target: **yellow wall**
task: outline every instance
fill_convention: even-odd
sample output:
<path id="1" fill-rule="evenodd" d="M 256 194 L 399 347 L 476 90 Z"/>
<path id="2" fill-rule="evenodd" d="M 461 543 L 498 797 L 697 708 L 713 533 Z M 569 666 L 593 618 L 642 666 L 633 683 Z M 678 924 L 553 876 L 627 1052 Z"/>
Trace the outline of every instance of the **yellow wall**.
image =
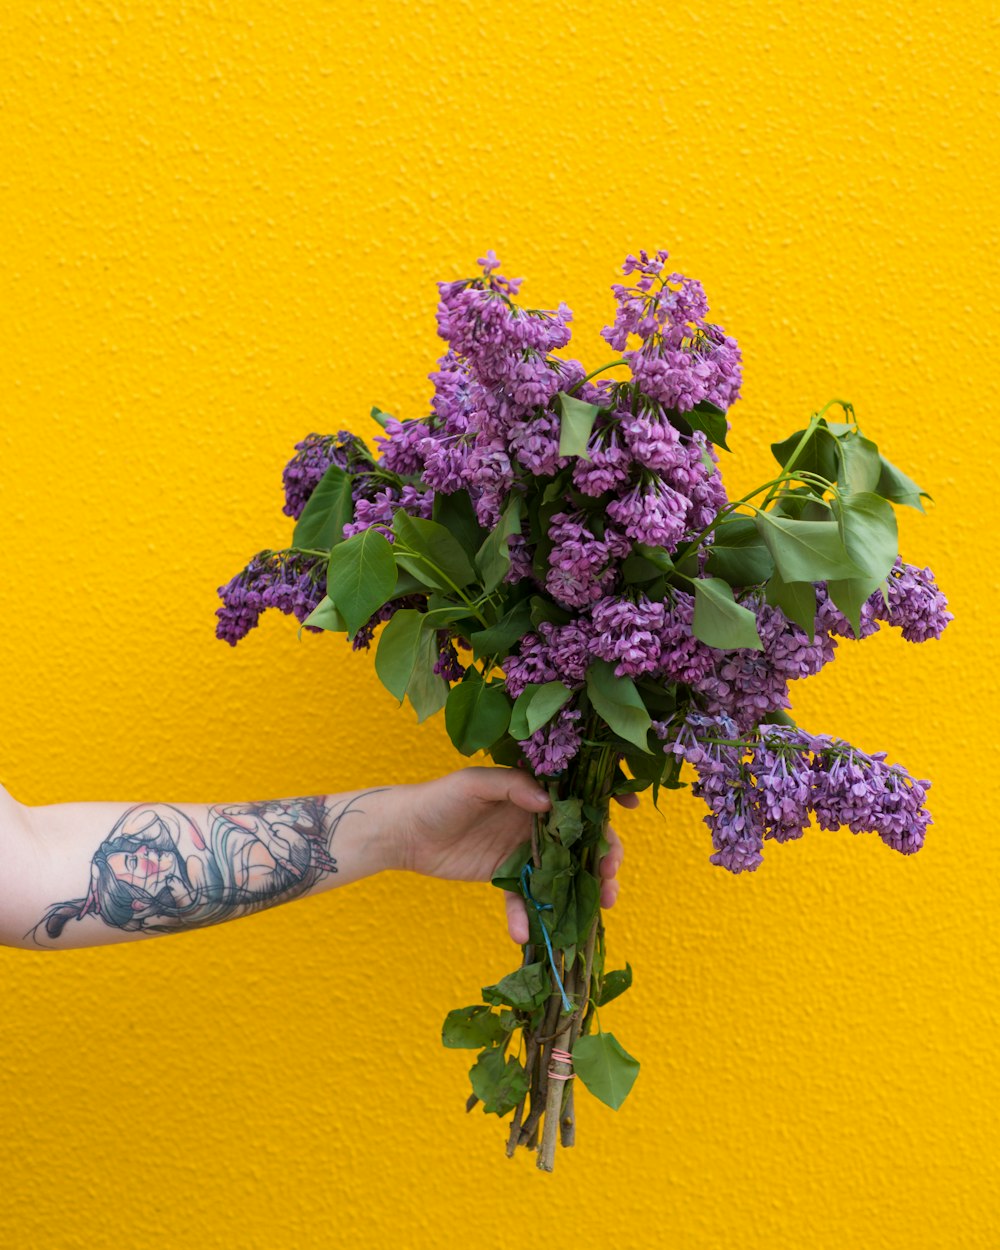
<path id="1" fill-rule="evenodd" d="M 700 805 L 686 796 L 618 818 L 629 853 L 609 947 L 634 965 L 636 986 L 604 1020 L 645 1066 L 620 1114 L 581 1098 L 579 1144 L 546 1179 L 527 1156 L 505 1161 L 499 1121 L 463 1111 L 469 1056 L 439 1048 L 440 1019 L 508 969 L 513 957 L 491 889 L 384 878 L 187 938 L 44 957 L 3 950 L 0 1241 L 12 1247 L 432 1247 L 443 1241 L 492 1247 L 993 1247 L 998 1245 L 996 763 L 995 591 L 996 109 L 992 5 L 779 3 L 536 4 L 58 0 L 4 5 L 0 51 L 0 389 L 1 778 L 22 801 L 256 798 L 422 779 L 460 765 L 439 718 L 418 727 L 376 683 L 370 656 L 271 619 L 234 652 L 213 638 L 215 591 L 258 547 L 285 541 L 279 473 L 295 441 L 311 430 L 372 433 L 369 405 L 420 416 L 435 355 L 435 279 L 459 277 L 492 244 L 534 305 L 571 304 L 581 356 L 600 364 L 616 269 L 627 250 L 667 246 L 678 268 L 705 282 L 714 314 L 743 345 L 746 387 L 734 417 L 732 486 L 751 485 L 769 468 L 767 446 L 834 395 L 854 401 L 864 429 L 936 497 L 928 516 L 901 515 L 903 554 L 935 569 L 958 618 L 941 643 L 915 647 L 886 634 L 854 648 L 795 696 L 797 717 L 932 776 L 934 825 L 923 853 L 905 860 L 874 839 L 820 833 L 768 850 L 762 871 L 739 879 L 711 867 Z"/>

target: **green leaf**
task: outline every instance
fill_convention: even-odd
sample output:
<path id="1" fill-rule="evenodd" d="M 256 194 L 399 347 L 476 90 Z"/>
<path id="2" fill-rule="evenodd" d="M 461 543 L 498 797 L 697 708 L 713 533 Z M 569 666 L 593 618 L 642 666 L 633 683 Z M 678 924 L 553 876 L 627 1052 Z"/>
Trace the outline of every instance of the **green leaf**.
<path id="1" fill-rule="evenodd" d="M 533 595 L 530 600 L 530 608 L 531 622 L 536 628 L 543 622 L 550 622 L 556 625 L 565 625 L 573 619 L 572 614 L 552 601 L 537 595 Z"/>
<path id="2" fill-rule="evenodd" d="M 496 526 L 483 542 L 475 558 L 475 565 L 479 571 L 484 589 L 488 592 L 493 591 L 502 581 L 510 566 L 509 548 L 507 538 L 520 532 L 521 526 L 522 498 L 516 494 L 511 497 Z"/>
<path id="3" fill-rule="evenodd" d="M 572 1049 L 574 1070 L 590 1092 L 611 1108 L 617 1110 L 624 1101 L 631 1089 L 639 1072 L 639 1062 L 626 1052 L 611 1033 L 601 1033 L 596 1035 L 579 1037 Z"/>
<path id="4" fill-rule="evenodd" d="M 664 576 L 653 563 L 640 555 L 633 553 L 627 557 L 622 566 L 622 572 L 626 585 L 646 585 L 659 579 Z"/>
<path id="5" fill-rule="evenodd" d="M 494 1005 L 506 1005 L 516 1009 L 528 1011 L 545 1002 L 551 991 L 551 982 L 547 964 L 540 962 L 525 965 L 504 977 L 498 984 L 482 988 L 482 994 L 485 1001 Z"/>
<path id="6" fill-rule="evenodd" d="M 512 645 L 531 631 L 532 624 L 530 603 L 523 599 L 512 608 L 495 624 L 487 628 L 474 631 L 470 636 L 474 659 L 480 659 L 484 656 L 491 655 L 504 656 L 508 654 Z"/>
<path id="7" fill-rule="evenodd" d="M 846 496 L 833 502 L 845 545 L 860 570 L 857 577 L 828 580 L 827 587 L 830 597 L 850 623 L 857 639 L 861 636 L 860 618 L 862 605 L 884 581 L 895 561 L 898 550 L 898 535 L 895 515 L 891 504 L 879 495 L 871 493 L 860 493 Z"/>
<path id="8" fill-rule="evenodd" d="M 375 670 L 383 685 L 402 703 L 411 679 L 423 630 L 423 622 L 425 614 L 414 609 L 398 609 L 381 632 L 375 659 Z"/>
<path id="9" fill-rule="evenodd" d="M 613 970 L 605 975 L 598 1006 L 603 1007 L 628 990 L 633 982 L 633 973 L 631 965 L 627 963 L 624 970 Z"/>
<path id="10" fill-rule="evenodd" d="M 330 465 L 313 491 L 294 528 L 292 545 L 299 548 L 329 550 L 343 541 L 343 527 L 353 519 L 353 502 L 351 490 L 354 477 L 335 465 Z"/>
<path id="11" fill-rule="evenodd" d="M 423 614 L 425 628 L 436 630 L 443 629 L 458 621 L 467 620 L 475 621 L 475 617 L 471 616 L 469 606 L 460 604 L 448 604 L 444 606 L 432 608 Z"/>
<path id="12" fill-rule="evenodd" d="M 800 486 L 791 488 L 783 487 L 773 503 L 770 515 L 786 517 L 793 519 L 829 519 L 829 517 L 819 518 L 805 514 L 812 511 L 817 502 L 817 497 L 814 487 Z"/>
<path id="13" fill-rule="evenodd" d="M 337 546 L 331 551 L 327 584 L 328 593 L 345 620 L 348 630 L 352 635 L 390 599 L 396 584 L 396 567 L 391 544 L 379 530 L 373 527 L 360 532 Z"/>
<path id="14" fill-rule="evenodd" d="M 822 418 L 812 431 L 795 460 L 792 470 L 814 473 L 832 482 L 837 479 L 838 459 L 836 441 Z M 784 468 L 795 453 L 807 430 L 800 430 L 781 442 L 771 445 L 771 450 L 779 464 Z"/>
<path id="15" fill-rule="evenodd" d="M 463 681 L 451 688 L 445 707 L 445 721 L 448 734 L 456 748 L 465 755 L 488 748 L 506 732 L 511 717 L 511 702 L 502 682 L 485 683 L 480 673 L 470 666 Z"/>
<path id="16" fill-rule="evenodd" d="M 851 625 L 856 639 L 861 637 L 860 619 L 862 606 L 872 593 L 882 583 L 870 577 L 857 578 L 831 580 L 827 582 L 827 590 L 830 598 Z"/>
<path id="17" fill-rule="evenodd" d="M 586 689 L 594 708 L 613 731 L 626 741 L 635 745 L 642 751 L 648 751 L 648 732 L 651 726 L 651 718 L 631 678 L 615 676 L 613 664 L 603 660 L 594 660 L 586 672 Z"/>
<path id="18" fill-rule="evenodd" d="M 838 480 L 846 492 L 867 492 L 875 490 L 881 475 L 881 460 L 877 445 L 852 428 L 837 440 L 841 463 Z"/>
<path id="19" fill-rule="evenodd" d="M 460 490 L 450 494 L 436 493 L 433 502 L 431 519 L 446 528 L 456 539 L 471 561 L 486 536 L 487 531 L 480 526 L 475 514 L 471 498 L 466 490 Z"/>
<path id="20" fill-rule="evenodd" d="M 732 590 L 727 582 L 717 578 L 695 578 L 694 582 L 695 604 L 692 628 L 695 637 L 708 645 L 725 650 L 747 648 L 763 650 L 763 644 L 758 634 L 756 618 L 753 612 L 735 602 Z"/>
<path id="21" fill-rule="evenodd" d="M 622 781 L 619 787 L 615 789 L 615 794 L 620 788 L 622 795 L 626 793 L 625 784 L 633 794 L 640 790 L 646 790 L 655 781 L 659 781 L 666 767 L 667 760 L 666 755 L 625 755 L 625 761 L 632 776 L 632 781 Z M 622 773 L 622 779 L 626 774 Z"/>
<path id="22" fill-rule="evenodd" d="M 325 596 L 303 623 L 304 626 L 310 626 L 326 630 L 341 632 L 347 630 L 347 625 L 336 606 L 329 597 Z"/>
<path id="23" fill-rule="evenodd" d="M 911 507 L 923 512 L 921 498 L 933 499 L 931 496 L 884 457 L 880 457 L 881 473 L 875 489 L 875 493 L 894 502 Z"/>
<path id="24" fill-rule="evenodd" d="M 550 788 L 551 813 L 548 819 L 549 827 L 554 830 L 563 846 L 570 847 L 581 836 L 583 829 L 581 809 L 582 805 L 579 798 L 561 799 L 554 797 Z"/>
<path id="25" fill-rule="evenodd" d="M 564 949 L 577 943 L 576 914 L 573 889 L 576 864 L 570 850 L 553 841 L 545 841 L 541 850 L 541 867 L 534 870 L 529 881 L 532 900 L 546 908 L 540 912 L 528 902 L 528 913 L 532 944 L 538 945 L 543 941 L 541 926 L 545 926 L 550 933 L 553 946 L 557 949 Z"/>
<path id="26" fill-rule="evenodd" d="M 751 517 L 733 515 L 715 527 L 713 542 L 710 547 L 706 570 L 711 576 L 721 578 L 734 587 L 747 587 L 764 583 L 774 571 L 774 561 Z"/>
<path id="27" fill-rule="evenodd" d="M 449 690 L 449 683 L 433 670 L 440 656 L 434 631 L 422 629 L 416 645 L 415 661 L 406 692 L 420 723 L 445 706 Z"/>
<path id="28" fill-rule="evenodd" d="M 502 1040 L 507 1033 L 498 1015 L 492 1012 L 488 1006 L 478 1005 L 453 1010 L 447 1014 L 442 1031 L 442 1041 L 445 1048 L 476 1049 L 494 1045 Z"/>
<path id="29" fill-rule="evenodd" d="M 397 599 L 410 594 L 419 593 L 426 594 L 428 588 L 425 583 L 411 573 L 397 566 L 397 575 L 396 582 L 391 599 Z"/>
<path id="30" fill-rule="evenodd" d="M 508 734 L 502 736 L 496 743 L 492 744 L 489 750 L 490 757 L 494 764 L 503 767 L 522 767 L 526 764 L 521 744 Z"/>
<path id="31" fill-rule="evenodd" d="M 756 516 L 755 523 L 773 557 L 779 573 L 786 582 L 806 581 L 811 582 L 847 577 L 857 577 L 861 572 L 850 558 L 845 548 L 836 522 L 796 520 L 760 511 Z"/>
<path id="32" fill-rule="evenodd" d="M 669 574 L 674 571 L 674 564 L 669 554 L 663 548 L 638 542 L 635 546 L 636 554 L 651 563 L 662 573 Z"/>
<path id="33" fill-rule="evenodd" d="M 581 945 L 585 942 L 600 906 L 600 882 L 589 872 L 581 871 L 574 877 L 573 888 L 575 907 L 575 942 Z"/>
<path id="34" fill-rule="evenodd" d="M 525 741 L 550 720 L 571 697 L 573 692 L 559 680 L 542 684 L 528 685 L 514 703 L 510 723 L 510 733 L 520 741 Z"/>
<path id="35" fill-rule="evenodd" d="M 505 891 L 519 894 L 523 894 L 521 887 L 521 874 L 525 864 L 532 858 L 531 842 L 525 842 L 515 849 L 508 857 L 494 872 L 491 878 L 491 884 Z"/>
<path id="36" fill-rule="evenodd" d="M 475 573 L 469 560 L 456 538 L 444 526 L 433 521 L 411 516 L 400 508 L 396 510 L 393 521 L 393 530 L 397 539 L 394 550 L 396 562 L 429 584 L 441 589 L 460 589 L 475 580 Z M 414 554 L 403 554 L 404 547 Z"/>
<path id="37" fill-rule="evenodd" d="M 587 447 L 596 417 L 601 410 L 599 406 L 581 400 L 561 391 L 557 396 L 561 413 L 559 451 L 559 456 L 578 456 L 588 460 Z"/>
<path id="38" fill-rule="evenodd" d="M 783 612 L 785 616 L 805 630 L 811 643 L 815 634 L 816 591 L 814 585 L 809 582 L 786 583 L 776 571 L 768 581 L 765 594 L 766 601 Z"/>
<path id="39" fill-rule="evenodd" d="M 851 560 L 859 571 L 875 581 L 876 585 L 884 579 L 892 568 L 898 554 L 898 533 L 895 514 L 890 503 L 874 493 L 861 492 L 840 497 L 833 502 L 834 513 L 837 518 L 843 543 Z"/>
<path id="40" fill-rule="evenodd" d="M 371 418 L 375 420 L 383 429 L 386 429 L 388 420 L 393 419 L 392 414 L 383 411 L 377 406 L 372 406 L 370 413 Z"/>
<path id="41" fill-rule="evenodd" d="M 503 1052 L 497 1047 L 485 1050 L 469 1073 L 473 1091 L 482 1103 L 484 1112 L 502 1116 L 514 1109 L 527 1093 L 529 1086 L 528 1076 L 521 1064 L 512 1057 L 505 1060 Z"/>
<path id="42" fill-rule="evenodd" d="M 712 443 L 728 451 L 726 440 L 728 429 L 728 423 L 725 410 L 707 401 L 699 401 L 693 409 L 684 413 L 683 417 L 693 429 L 703 431 Z M 716 467 L 713 463 L 710 468 L 715 471 Z"/>

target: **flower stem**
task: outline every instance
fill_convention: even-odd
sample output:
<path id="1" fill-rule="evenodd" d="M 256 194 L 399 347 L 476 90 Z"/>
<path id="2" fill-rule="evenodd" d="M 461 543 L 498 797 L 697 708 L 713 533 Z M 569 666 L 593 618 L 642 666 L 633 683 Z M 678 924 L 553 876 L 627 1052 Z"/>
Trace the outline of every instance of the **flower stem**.
<path id="1" fill-rule="evenodd" d="M 603 365 L 589 373 L 569 388 L 566 393 L 571 395 L 592 378 L 603 372 L 615 367 L 629 364 L 625 358 L 620 358 Z"/>

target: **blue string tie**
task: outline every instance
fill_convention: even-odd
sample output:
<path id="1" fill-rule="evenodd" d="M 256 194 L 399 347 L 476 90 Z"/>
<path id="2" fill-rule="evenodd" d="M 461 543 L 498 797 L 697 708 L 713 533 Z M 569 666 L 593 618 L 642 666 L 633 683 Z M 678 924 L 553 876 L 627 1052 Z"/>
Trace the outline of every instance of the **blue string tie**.
<path id="1" fill-rule="evenodd" d="M 521 871 L 520 881 L 522 893 L 526 901 L 534 906 L 545 942 L 552 971 L 562 997 L 563 1009 L 565 1013 L 571 1013 L 574 1009 L 573 1004 L 567 995 L 556 965 L 550 935 L 541 917 L 541 912 L 554 910 L 553 905 L 549 903 L 542 904 L 533 897 L 530 886 L 530 878 L 533 872 L 533 865 L 527 861 Z"/>

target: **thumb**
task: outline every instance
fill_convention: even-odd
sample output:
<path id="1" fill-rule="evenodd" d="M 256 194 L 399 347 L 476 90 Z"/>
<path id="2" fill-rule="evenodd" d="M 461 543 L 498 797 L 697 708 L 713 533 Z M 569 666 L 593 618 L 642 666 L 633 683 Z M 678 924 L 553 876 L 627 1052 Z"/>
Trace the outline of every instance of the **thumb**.
<path id="1" fill-rule="evenodd" d="M 539 812 L 547 810 L 551 805 L 549 795 L 536 779 L 522 769 L 501 767 L 482 769 L 482 780 L 485 784 L 480 797 L 500 801 L 507 800 L 526 811 Z"/>

